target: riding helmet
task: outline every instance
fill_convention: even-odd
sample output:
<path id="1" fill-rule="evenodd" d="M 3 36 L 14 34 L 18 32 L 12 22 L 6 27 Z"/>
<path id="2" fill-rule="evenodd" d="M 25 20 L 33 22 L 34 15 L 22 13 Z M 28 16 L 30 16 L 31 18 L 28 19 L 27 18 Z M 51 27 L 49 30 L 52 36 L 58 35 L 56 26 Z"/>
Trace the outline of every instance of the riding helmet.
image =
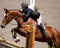
<path id="1" fill-rule="evenodd" d="M 24 2 L 23 3 L 22 1 L 21 6 L 23 6 L 27 8 L 28 8 L 28 3 Z"/>

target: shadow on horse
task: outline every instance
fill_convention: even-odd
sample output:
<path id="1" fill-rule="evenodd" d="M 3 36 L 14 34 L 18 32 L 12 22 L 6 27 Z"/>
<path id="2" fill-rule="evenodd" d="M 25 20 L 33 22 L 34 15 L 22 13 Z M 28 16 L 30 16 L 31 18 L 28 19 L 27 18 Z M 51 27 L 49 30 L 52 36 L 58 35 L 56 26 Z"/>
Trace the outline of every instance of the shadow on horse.
<path id="1" fill-rule="evenodd" d="M 26 31 L 26 25 L 31 25 L 36 22 L 31 18 L 29 18 L 27 22 L 25 22 L 23 21 L 23 17 L 22 13 L 17 10 L 7 10 L 9 9 L 4 10 L 5 12 L 4 17 L 2 21 L 1 26 L 2 28 L 6 28 L 4 27 L 14 19 L 17 23 L 17 27 L 11 30 L 14 31 L 14 34 L 18 33 L 19 34 L 25 37 L 26 37 L 27 32 Z M 38 28 L 36 28 L 36 34 L 35 32 L 36 36 L 35 34 L 35 40 L 39 42 L 47 42 L 48 45 L 52 48 L 52 44 L 54 43 L 55 48 L 60 48 L 60 32 L 57 30 L 47 25 L 45 25 L 47 36 L 44 38 L 42 34 Z"/>

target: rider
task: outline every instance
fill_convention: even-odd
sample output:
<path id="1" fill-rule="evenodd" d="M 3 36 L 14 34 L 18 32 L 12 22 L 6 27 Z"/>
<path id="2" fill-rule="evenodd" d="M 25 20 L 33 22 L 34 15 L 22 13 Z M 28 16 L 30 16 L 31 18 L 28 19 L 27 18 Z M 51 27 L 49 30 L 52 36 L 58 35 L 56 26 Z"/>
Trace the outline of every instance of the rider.
<path id="1" fill-rule="evenodd" d="M 30 17 L 37 22 L 38 17 L 39 19 L 40 13 L 36 11 L 38 10 L 33 11 L 32 9 L 28 8 L 28 3 L 24 2 L 23 1 L 21 5 L 22 9 L 22 12 L 24 16 L 23 19 L 25 23 L 29 18 Z M 39 29 L 41 29 L 41 31 L 44 37 L 46 36 L 45 30 L 43 26 L 42 25 L 41 23 L 39 26 L 38 24 Z"/>

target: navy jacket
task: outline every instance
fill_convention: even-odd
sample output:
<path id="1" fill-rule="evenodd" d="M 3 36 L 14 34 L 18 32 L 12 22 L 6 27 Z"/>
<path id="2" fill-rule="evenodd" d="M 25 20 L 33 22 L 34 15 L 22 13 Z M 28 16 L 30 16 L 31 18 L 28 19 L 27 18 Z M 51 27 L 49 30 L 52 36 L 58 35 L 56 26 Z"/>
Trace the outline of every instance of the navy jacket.
<path id="1" fill-rule="evenodd" d="M 24 14 L 24 18 L 23 18 L 25 22 L 27 21 L 30 16 L 33 20 L 37 21 L 38 17 L 39 19 L 40 13 L 32 10 L 33 9 L 28 8 L 22 11 Z"/>

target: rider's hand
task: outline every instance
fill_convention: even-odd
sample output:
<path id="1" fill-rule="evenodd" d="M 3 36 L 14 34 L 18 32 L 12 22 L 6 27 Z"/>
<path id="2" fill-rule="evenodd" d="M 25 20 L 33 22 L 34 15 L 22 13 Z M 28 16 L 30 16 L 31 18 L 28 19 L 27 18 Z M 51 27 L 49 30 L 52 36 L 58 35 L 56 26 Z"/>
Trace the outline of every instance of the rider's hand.
<path id="1" fill-rule="evenodd" d="M 25 13 L 23 13 L 23 16 L 25 16 Z"/>

